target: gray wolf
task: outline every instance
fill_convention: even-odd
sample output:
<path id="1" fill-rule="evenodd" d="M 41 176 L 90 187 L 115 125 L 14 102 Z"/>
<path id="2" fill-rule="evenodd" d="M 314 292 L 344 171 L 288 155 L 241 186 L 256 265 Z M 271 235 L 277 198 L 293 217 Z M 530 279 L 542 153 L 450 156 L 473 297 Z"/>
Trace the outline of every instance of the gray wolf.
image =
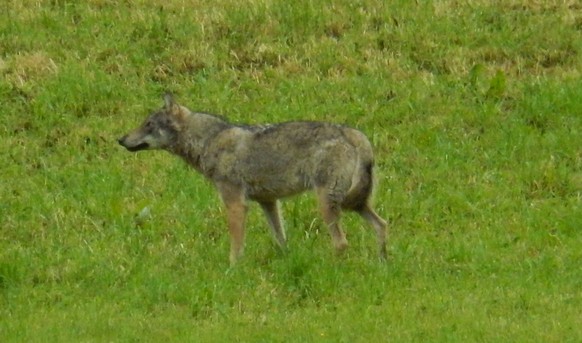
<path id="1" fill-rule="evenodd" d="M 324 122 L 295 121 L 269 125 L 236 125 L 217 115 L 194 112 L 176 103 L 171 94 L 166 94 L 164 107 L 149 116 L 141 126 L 117 141 L 129 151 L 137 151 L 149 149 L 162 149 L 179 156 L 215 185 L 226 208 L 231 243 L 229 263 L 234 264 L 243 253 L 244 223 L 248 200 L 256 201 L 263 209 L 276 242 L 282 249 L 286 249 L 286 235 L 281 220 L 279 199 L 309 190 L 315 191 L 323 219 L 329 229 L 335 250 L 341 254 L 347 247 L 348 243 L 339 222 L 342 209 L 357 212 L 375 229 L 381 258 L 386 259 L 386 238 L 387 224 L 371 207 L 370 198 L 372 193 L 374 158 L 371 144 L 363 133 L 353 128 Z"/>

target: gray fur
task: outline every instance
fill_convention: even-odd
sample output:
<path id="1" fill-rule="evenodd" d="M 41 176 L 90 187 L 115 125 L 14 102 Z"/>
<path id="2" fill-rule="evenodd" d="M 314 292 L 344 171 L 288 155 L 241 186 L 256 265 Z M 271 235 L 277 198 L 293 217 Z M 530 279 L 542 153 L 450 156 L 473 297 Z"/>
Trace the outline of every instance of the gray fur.
<path id="1" fill-rule="evenodd" d="M 150 116 L 138 129 L 119 139 L 119 143 L 131 151 L 151 149 L 163 149 L 179 156 L 215 184 L 226 206 L 231 237 L 231 264 L 235 263 L 243 251 L 244 222 L 247 200 L 257 201 L 264 210 L 277 242 L 281 247 L 285 247 L 285 235 L 279 211 L 278 199 L 313 189 L 317 194 L 322 214 L 329 227 L 336 250 L 341 253 L 347 246 L 347 241 L 338 223 L 341 209 L 356 211 L 373 226 L 377 234 L 381 257 L 386 258 L 386 222 L 373 211 L 370 201 L 373 185 L 372 172 L 374 161 L 371 144 L 362 132 L 352 128 L 335 124 L 320 122 L 299 121 L 260 126 L 242 126 L 232 124 L 222 117 L 204 113 L 196 113 L 176 103 L 168 93 L 165 97 L 165 106 Z"/>

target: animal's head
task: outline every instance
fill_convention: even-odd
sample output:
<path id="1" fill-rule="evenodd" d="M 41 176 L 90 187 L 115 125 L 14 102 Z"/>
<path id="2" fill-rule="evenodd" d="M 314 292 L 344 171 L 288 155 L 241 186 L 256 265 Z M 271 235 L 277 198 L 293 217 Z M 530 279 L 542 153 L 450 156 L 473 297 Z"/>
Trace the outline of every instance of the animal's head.
<path id="1" fill-rule="evenodd" d="M 171 94 L 167 93 L 164 97 L 165 104 L 161 109 L 155 112 L 148 117 L 141 126 L 119 139 L 118 140 L 119 144 L 123 146 L 130 151 L 136 151 L 150 149 L 167 149 L 175 142 L 180 131 L 181 125 L 186 110 L 175 102 Z"/>

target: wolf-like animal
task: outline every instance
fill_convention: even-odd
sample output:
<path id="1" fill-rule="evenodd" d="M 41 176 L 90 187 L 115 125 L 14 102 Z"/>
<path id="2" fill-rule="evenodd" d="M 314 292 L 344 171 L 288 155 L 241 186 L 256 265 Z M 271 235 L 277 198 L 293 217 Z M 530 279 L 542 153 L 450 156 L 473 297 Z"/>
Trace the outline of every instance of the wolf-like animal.
<path id="1" fill-rule="evenodd" d="M 276 242 L 282 249 L 286 249 L 286 235 L 281 220 L 279 199 L 309 190 L 315 190 L 323 219 L 329 229 L 334 247 L 339 254 L 349 245 L 339 223 L 341 210 L 357 211 L 375 229 L 381 258 L 386 259 L 386 239 L 387 223 L 372 209 L 370 201 L 373 185 L 374 158 L 371 144 L 363 133 L 353 128 L 324 122 L 297 121 L 268 125 L 235 125 L 220 116 L 192 111 L 176 103 L 170 93 L 164 96 L 165 103 L 163 107 L 149 116 L 141 126 L 117 141 L 129 151 L 152 149 L 162 149 L 179 156 L 213 183 L 216 187 L 226 207 L 231 244 L 230 253 L 230 263 L 234 264 L 243 253 L 244 223 L 248 200 L 257 201 L 264 211 Z"/>

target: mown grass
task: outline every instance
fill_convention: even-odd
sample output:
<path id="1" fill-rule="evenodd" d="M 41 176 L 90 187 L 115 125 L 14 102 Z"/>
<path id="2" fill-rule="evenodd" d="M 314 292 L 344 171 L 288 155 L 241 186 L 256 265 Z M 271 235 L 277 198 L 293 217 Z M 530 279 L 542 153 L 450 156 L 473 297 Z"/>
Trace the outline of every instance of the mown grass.
<path id="1" fill-rule="evenodd" d="M 0 189 L 0 341 L 309 341 L 576 342 L 581 340 L 582 146 L 581 55 L 582 9 L 576 1 L 470 1 L 292 1 L 121 1 L 22 1 L 0 3 L 1 184 Z M 376 146 L 378 186 L 375 197 L 379 213 L 391 220 L 390 263 L 377 262 L 373 232 L 350 214 L 343 219 L 351 246 L 346 258 L 336 259 L 312 197 L 305 195 L 283 204 L 291 250 L 282 256 L 274 247 L 264 219 L 255 205 L 249 212 L 246 257 L 235 269 L 227 268 L 228 239 L 223 210 L 211 186 L 177 159 L 162 153 L 128 154 L 114 142 L 160 104 L 164 90 L 175 91 L 182 102 L 194 109 L 225 114 L 235 122 L 268 122 L 301 119 L 326 120 L 355 126 L 366 132 Z"/>

